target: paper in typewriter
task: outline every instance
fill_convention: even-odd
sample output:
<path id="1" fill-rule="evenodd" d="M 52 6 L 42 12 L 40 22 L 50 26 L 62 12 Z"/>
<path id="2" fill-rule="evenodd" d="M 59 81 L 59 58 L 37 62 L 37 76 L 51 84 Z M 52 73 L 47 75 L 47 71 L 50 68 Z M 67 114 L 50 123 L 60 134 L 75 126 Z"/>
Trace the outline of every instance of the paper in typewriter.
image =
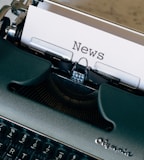
<path id="1" fill-rule="evenodd" d="M 22 42 L 32 48 L 44 52 L 50 52 L 57 56 L 67 59 L 74 62 L 78 62 L 83 65 L 91 68 L 105 74 L 108 74 L 117 78 L 123 83 L 132 87 L 144 90 L 144 75 L 143 70 L 144 48 L 143 46 L 144 42 L 144 38 L 143 34 L 130 30 L 95 17 L 86 14 L 51 2 L 47 2 L 49 3 L 47 11 L 41 8 L 31 6 L 29 8 L 28 13 L 22 36 Z"/>

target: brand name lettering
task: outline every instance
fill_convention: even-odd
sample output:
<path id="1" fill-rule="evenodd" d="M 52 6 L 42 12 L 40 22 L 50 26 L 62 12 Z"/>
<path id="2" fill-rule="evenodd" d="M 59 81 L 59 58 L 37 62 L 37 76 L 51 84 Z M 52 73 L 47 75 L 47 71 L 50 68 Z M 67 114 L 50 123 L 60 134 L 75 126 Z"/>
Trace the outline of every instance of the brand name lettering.
<path id="1" fill-rule="evenodd" d="M 100 60 L 103 60 L 104 58 L 104 53 L 98 51 L 90 48 L 86 46 L 85 47 L 82 43 L 75 41 L 74 40 L 74 44 L 72 49 L 78 52 L 82 52 L 81 53 L 89 55 L 91 57 L 95 57 Z"/>
<path id="2" fill-rule="evenodd" d="M 117 146 L 110 143 L 108 139 L 100 138 L 99 138 L 95 140 L 95 143 L 100 145 L 104 147 L 105 149 L 109 149 L 122 154 L 128 157 L 132 157 L 134 155 L 132 153 L 125 148 L 126 149 Z"/>

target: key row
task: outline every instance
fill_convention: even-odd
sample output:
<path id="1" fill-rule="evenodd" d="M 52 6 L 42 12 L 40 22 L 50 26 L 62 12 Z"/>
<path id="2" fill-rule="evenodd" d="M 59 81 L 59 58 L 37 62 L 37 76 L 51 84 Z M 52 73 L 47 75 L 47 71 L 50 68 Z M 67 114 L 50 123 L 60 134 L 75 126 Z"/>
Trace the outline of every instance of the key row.
<path id="1" fill-rule="evenodd" d="M 93 158 L 83 153 L 65 145 L 46 137 L 36 133 L 36 132 L 30 130 L 8 121 L 4 119 L 0 118 L 0 157 L 4 160 L 8 159 L 17 160 L 67 160 L 98 160 L 95 158 Z"/>

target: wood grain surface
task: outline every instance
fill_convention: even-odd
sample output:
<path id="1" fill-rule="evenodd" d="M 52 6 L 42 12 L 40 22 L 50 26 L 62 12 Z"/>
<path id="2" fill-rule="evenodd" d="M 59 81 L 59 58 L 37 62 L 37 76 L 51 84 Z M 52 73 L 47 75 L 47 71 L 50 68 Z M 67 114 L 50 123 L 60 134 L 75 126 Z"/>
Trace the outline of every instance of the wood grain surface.
<path id="1" fill-rule="evenodd" d="M 73 7 L 77 9 L 79 9 L 94 15 L 121 25 L 136 30 L 140 32 L 144 32 L 144 0 L 52 0 L 58 2 L 59 2 L 65 5 Z"/>

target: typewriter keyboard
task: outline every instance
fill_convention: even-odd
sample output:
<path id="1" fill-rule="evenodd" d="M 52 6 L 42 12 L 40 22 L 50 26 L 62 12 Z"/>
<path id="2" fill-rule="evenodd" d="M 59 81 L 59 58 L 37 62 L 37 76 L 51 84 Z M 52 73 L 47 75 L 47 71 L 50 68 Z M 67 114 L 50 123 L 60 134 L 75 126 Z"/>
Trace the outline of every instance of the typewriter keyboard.
<path id="1" fill-rule="evenodd" d="M 47 137 L 30 129 L 21 126 L 15 123 L 3 118 L 0 118 L 0 160 L 99 160 L 91 157 L 73 148 L 67 146 L 57 141 Z"/>

